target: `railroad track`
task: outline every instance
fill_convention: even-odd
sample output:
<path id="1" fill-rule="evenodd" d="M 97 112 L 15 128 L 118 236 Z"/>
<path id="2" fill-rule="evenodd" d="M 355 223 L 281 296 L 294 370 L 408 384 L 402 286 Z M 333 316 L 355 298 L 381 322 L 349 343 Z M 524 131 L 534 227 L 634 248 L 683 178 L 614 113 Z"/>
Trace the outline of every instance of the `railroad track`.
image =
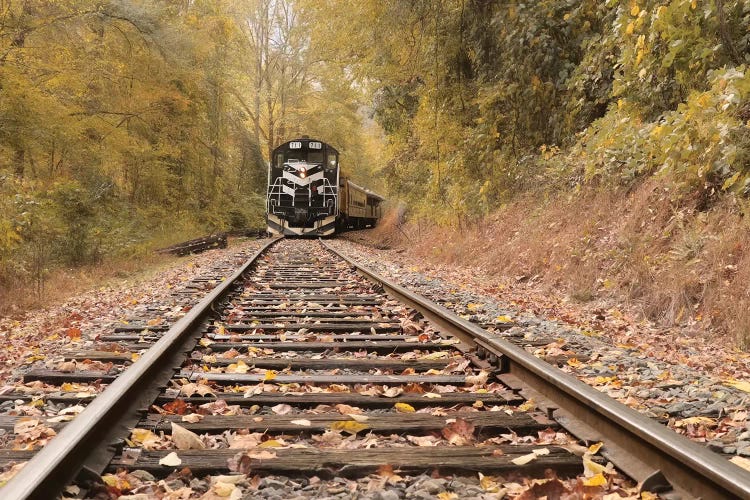
<path id="1" fill-rule="evenodd" d="M 561 478 L 600 474 L 610 484 L 617 475 L 605 465 L 608 459 L 650 491 L 706 498 L 750 497 L 750 474 L 699 446 L 679 436 L 439 306 L 337 256 L 321 242 L 286 239 L 251 257 L 176 324 L 169 326 L 141 324 L 101 336 L 100 341 L 118 349 L 68 353 L 69 360 L 101 363 L 109 369 L 43 370 L 25 375 L 41 384 L 110 384 L 73 420 L 46 423 L 59 435 L 40 451 L 0 449 L 0 465 L 30 460 L 2 490 L 3 498 L 53 498 L 74 478 L 84 494 L 154 493 L 201 476 L 222 475 L 212 485 L 228 495 L 258 488 L 256 477 L 301 477 L 299 484 L 309 497 L 331 493 L 325 480 L 369 478 L 371 486 L 423 474 L 483 477 L 486 492 L 503 477 L 544 477 L 546 469 Z M 0 429 L 27 430 L 29 419 L 1 417 Z M 44 398 L 63 405 L 91 400 L 78 394 L 56 394 Z M 171 474 L 172 486 L 157 481 Z M 139 358 L 125 354 L 147 348 Z M 29 401 L 33 396 L 8 394 Z"/>

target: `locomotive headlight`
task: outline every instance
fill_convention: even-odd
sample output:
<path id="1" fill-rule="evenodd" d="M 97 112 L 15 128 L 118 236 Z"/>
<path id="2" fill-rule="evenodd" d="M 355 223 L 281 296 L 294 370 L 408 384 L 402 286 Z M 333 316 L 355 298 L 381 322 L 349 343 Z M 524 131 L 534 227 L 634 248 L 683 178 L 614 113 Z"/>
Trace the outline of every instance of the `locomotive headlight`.
<path id="1" fill-rule="evenodd" d="M 301 167 L 299 170 L 299 173 L 301 178 L 305 178 L 307 173 L 307 171 L 305 167 Z"/>

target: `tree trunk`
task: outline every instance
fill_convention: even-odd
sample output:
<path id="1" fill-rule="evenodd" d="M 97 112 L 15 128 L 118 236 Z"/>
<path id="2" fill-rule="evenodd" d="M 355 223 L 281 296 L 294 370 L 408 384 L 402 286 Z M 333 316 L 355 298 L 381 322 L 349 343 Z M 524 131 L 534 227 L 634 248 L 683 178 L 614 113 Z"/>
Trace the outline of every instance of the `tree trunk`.
<path id="1" fill-rule="evenodd" d="M 25 157 L 26 153 L 25 149 L 19 147 L 14 150 L 14 162 L 13 160 L 14 168 L 14 174 L 19 178 L 24 178 Z"/>

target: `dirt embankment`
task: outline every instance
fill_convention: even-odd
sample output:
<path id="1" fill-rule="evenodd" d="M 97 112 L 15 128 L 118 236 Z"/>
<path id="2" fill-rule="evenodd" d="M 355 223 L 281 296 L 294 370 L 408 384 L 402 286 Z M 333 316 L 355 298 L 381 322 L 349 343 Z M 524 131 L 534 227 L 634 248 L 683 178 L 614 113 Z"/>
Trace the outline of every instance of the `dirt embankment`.
<path id="1" fill-rule="evenodd" d="M 529 196 L 517 200 L 479 222 L 460 228 L 441 228 L 425 222 L 411 221 L 399 226 L 396 213 L 388 214 L 376 231 L 350 233 L 349 238 L 361 241 L 365 239 L 377 246 L 403 249 L 405 255 L 429 264 L 462 266 L 484 276 L 488 287 L 519 290 L 526 297 L 530 292 L 545 299 L 529 306 L 537 312 L 559 315 L 558 305 L 563 304 L 586 311 L 586 318 L 597 317 L 597 311 L 615 307 L 664 327 L 678 327 L 682 334 L 736 345 L 745 350 L 750 344 L 750 229 L 741 207 L 728 201 L 703 212 L 690 208 L 684 201 L 677 207 L 671 200 L 671 194 L 655 183 L 647 182 L 629 191 L 607 192 L 592 189 L 573 196 L 561 195 L 545 199 Z"/>

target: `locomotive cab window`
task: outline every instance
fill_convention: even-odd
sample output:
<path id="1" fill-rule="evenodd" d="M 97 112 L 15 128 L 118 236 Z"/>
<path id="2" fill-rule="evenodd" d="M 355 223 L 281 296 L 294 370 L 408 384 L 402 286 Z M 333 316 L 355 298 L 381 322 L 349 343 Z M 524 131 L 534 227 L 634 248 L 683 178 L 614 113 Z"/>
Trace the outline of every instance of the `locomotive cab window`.
<path id="1" fill-rule="evenodd" d="M 307 161 L 310 163 L 323 163 L 324 161 L 324 153 L 321 151 L 319 151 L 312 150 L 308 152 L 307 157 Z"/>
<path id="2" fill-rule="evenodd" d="M 329 153 L 328 156 L 327 169 L 332 169 L 336 168 L 337 164 L 337 161 L 336 154 L 332 153 Z"/>
<path id="3" fill-rule="evenodd" d="M 283 166 L 284 161 L 284 157 L 283 153 L 277 153 L 276 158 L 275 164 L 276 168 L 282 168 Z"/>

